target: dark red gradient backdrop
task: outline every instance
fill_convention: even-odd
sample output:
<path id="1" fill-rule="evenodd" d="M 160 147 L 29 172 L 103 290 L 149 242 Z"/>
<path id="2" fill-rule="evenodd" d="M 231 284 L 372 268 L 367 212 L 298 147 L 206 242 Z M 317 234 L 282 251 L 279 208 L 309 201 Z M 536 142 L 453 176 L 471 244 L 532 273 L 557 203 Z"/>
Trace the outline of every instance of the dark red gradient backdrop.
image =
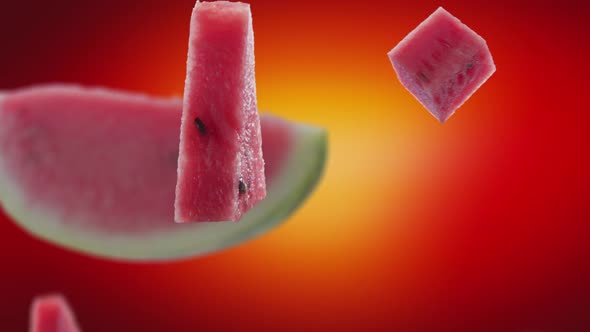
<path id="1" fill-rule="evenodd" d="M 71 302 L 85 332 L 114 331 L 380 331 L 535 332 L 590 331 L 590 118 L 589 95 L 590 6 L 587 1 L 289 1 L 253 0 L 259 106 L 265 111 L 324 126 L 330 130 L 330 157 L 325 178 L 313 197 L 285 225 L 254 241 L 207 257 L 166 264 L 130 264 L 105 261 L 69 252 L 30 237 L 0 214 L 0 331 L 27 331 L 27 310 L 33 295 L 48 292 L 63 292 Z M 63 81 L 115 87 L 167 96 L 182 94 L 189 23 L 193 0 L 96 1 L 66 0 L 44 1 L 19 0 L 0 3 L 0 90 L 37 83 Z M 441 126 L 399 85 L 385 53 L 441 4 L 485 38 L 496 61 L 497 72 L 448 122 Z"/>

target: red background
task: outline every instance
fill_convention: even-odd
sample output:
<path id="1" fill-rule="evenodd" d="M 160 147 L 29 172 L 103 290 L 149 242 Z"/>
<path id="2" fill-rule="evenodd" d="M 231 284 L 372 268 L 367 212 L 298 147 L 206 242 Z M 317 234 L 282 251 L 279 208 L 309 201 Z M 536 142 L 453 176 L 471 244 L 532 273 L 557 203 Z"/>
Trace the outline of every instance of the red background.
<path id="1" fill-rule="evenodd" d="M 363 331 L 367 330 L 412 331 L 472 331 L 527 332 L 590 331 L 590 161 L 589 52 L 590 10 L 586 1 L 304 1 L 252 1 L 260 108 L 294 119 L 323 125 L 331 131 L 331 153 L 324 180 L 311 199 L 285 225 L 249 243 L 207 257 L 166 264 L 123 264 L 91 258 L 57 248 L 28 236 L 5 217 L 0 215 L 0 331 L 26 331 L 29 304 L 33 296 L 47 292 L 63 292 L 73 305 L 84 331 Z M 195 1 L 65 1 L 20 1 L 2 1 L 0 8 L 0 90 L 49 81 L 77 82 L 167 95 L 182 94 L 190 13 Z M 487 40 L 498 69 L 489 81 L 444 125 L 439 124 L 400 86 L 385 53 L 441 4 Z"/>

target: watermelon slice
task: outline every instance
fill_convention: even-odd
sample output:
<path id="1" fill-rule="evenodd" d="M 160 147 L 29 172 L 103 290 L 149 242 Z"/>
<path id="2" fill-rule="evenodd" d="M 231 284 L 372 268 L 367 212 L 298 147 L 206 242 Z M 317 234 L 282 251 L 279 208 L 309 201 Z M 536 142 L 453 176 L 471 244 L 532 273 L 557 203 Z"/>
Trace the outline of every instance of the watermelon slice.
<path id="1" fill-rule="evenodd" d="M 388 53 L 391 62 L 401 82 L 412 95 L 434 116 L 443 123 L 494 73 L 496 68 L 485 40 L 440 6 L 436 11 L 425 20 Z"/>
<path id="2" fill-rule="evenodd" d="M 128 260 L 162 260 L 198 255 L 236 244 L 268 230 L 282 221 L 301 204 L 318 182 L 325 163 L 327 139 L 324 129 L 289 122 L 267 115 L 262 117 L 262 134 L 265 146 L 268 197 L 244 215 L 240 223 L 174 223 L 174 201 L 179 143 L 179 130 L 182 101 L 178 99 L 161 99 L 103 89 L 91 89 L 74 86 L 49 85 L 11 91 L 0 98 L 0 200 L 5 210 L 19 224 L 30 233 L 60 245 L 93 255 Z"/>
<path id="3" fill-rule="evenodd" d="M 181 129 L 175 207 L 175 220 L 179 222 L 202 221 L 237 221 L 250 209 L 266 196 L 264 166 L 261 145 L 260 122 L 257 110 L 255 77 L 254 72 L 254 41 L 250 6 L 244 3 L 220 1 L 216 2 L 197 2 L 194 8 L 191 21 L 188 58 Z"/>
<path id="4" fill-rule="evenodd" d="M 71 309 L 64 298 L 60 295 L 47 295 L 35 298 L 31 306 L 30 317 L 30 332 L 78 332 L 80 330 Z"/>

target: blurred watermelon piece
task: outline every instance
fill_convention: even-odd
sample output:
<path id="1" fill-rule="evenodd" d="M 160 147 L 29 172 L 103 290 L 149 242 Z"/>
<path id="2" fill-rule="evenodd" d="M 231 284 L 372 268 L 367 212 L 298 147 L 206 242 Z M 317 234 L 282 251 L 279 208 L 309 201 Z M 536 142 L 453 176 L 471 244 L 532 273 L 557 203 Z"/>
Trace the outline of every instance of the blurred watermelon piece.
<path id="1" fill-rule="evenodd" d="M 70 307 L 63 296 L 55 294 L 36 297 L 33 301 L 30 312 L 30 332 L 79 332 L 80 330 L 73 313 Z"/>
<path id="2" fill-rule="evenodd" d="M 267 114 L 261 118 L 269 196 L 245 214 L 239 223 L 192 223 L 178 224 L 174 222 L 174 193 L 176 181 L 182 101 L 178 98 L 166 99 L 99 88 L 88 88 L 72 85 L 44 85 L 5 92 L 0 98 L 0 203 L 13 220 L 33 235 L 75 250 L 104 257 L 129 260 L 162 260 L 200 255 L 236 244 L 269 230 L 289 216 L 308 196 L 320 179 L 325 163 L 327 144 L 327 132 L 321 128 L 290 122 Z"/>

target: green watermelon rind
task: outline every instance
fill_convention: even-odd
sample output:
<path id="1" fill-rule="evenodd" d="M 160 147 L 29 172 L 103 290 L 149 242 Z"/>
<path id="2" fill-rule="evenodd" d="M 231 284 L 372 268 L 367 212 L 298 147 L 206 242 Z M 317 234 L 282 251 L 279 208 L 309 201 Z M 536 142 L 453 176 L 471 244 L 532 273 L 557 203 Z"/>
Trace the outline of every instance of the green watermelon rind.
<path id="1" fill-rule="evenodd" d="M 75 224 L 65 225 L 48 211 L 28 210 L 18 185 L 12 184 L 4 171 L 0 161 L 0 200 L 6 213 L 29 234 L 53 244 L 92 256 L 124 261 L 163 261 L 185 259 L 215 252 L 238 244 L 263 234 L 285 221 L 294 211 L 298 209 L 317 185 L 322 176 L 326 161 L 328 149 L 328 136 L 325 129 L 301 124 L 292 124 L 296 126 L 294 145 L 285 160 L 282 169 L 275 175 L 267 188 L 267 198 L 259 203 L 238 222 L 223 222 L 176 224 L 168 229 L 150 234 L 119 234 L 76 229 Z"/>

